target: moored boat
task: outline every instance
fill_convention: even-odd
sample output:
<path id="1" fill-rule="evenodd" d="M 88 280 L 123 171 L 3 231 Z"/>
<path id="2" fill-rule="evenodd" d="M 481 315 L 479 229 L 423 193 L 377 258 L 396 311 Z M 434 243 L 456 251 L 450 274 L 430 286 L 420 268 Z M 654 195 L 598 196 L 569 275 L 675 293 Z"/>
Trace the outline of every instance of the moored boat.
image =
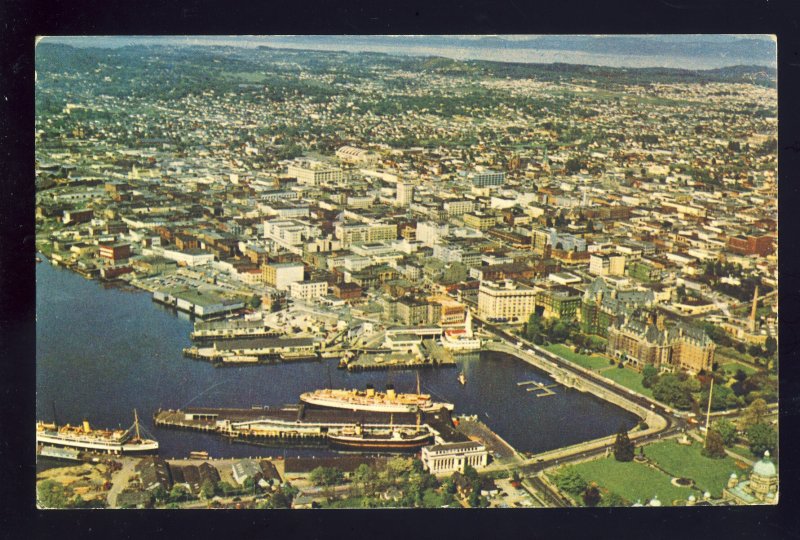
<path id="1" fill-rule="evenodd" d="M 372 388 L 368 387 L 365 391 L 357 390 L 321 389 L 301 394 L 299 399 L 306 404 L 320 407 L 391 413 L 410 412 L 431 412 L 443 409 L 453 410 L 453 404 L 433 401 L 429 394 L 413 393 L 398 393 L 391 387 L 385 392 L 377 392 Z"/>
<path id="2" fill-rule="evenodd" d="M 138 416 L 134 410 L 134 424 L 126 430 L 118 429 L 93 429 L 85 419 L 81 426 L 72 426 L 68 424 L 59 426 L 54 423 L 36 422 L 36 438 L 37 444 L 66 448 L 80 449 L 89 452 L 115 454 L 146 453 L 156 453 L 159 447 L 158 442 L 152 439 L 141 438 Z"/>
<path id="3" fill-rule="evenodd" d="M 336 433 L 328 433 L 328 440 L 331 446 L 338 448 L 368 451 L 415 451 L 433 442 L 434 434 L 427 430 L 409 428 L 367 429 L 358 424 L 352 429 L 346 429 Z"/>

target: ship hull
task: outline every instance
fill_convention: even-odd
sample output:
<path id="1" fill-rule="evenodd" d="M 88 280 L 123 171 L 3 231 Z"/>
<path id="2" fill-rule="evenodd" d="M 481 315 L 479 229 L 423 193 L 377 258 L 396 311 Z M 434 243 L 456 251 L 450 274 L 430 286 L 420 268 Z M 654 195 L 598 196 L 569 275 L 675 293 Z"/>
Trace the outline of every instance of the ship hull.
<path id="1" fill-rule="evenodd" d="M 366 451 L 416 451 L 433 442 L 433 434 L 422 437 L 417 437 L 412 439 L 374 438 L 370 438 L 329 435 L 328 439 L 331 446 L 335 448 Z"/>
<path id="2" fill-rule="evenodd" d="M 452 405 L 444 403 L 424 405 L 420 406 L 412 404 L 370 403 L 357 403 L 331 398 L 321 397 L 303 393 L 300 397 L 300 401 L 309 405 L 325 408 L 333 408 L 350 410 L 355 411 L 365 411 L 387 413 L 398 413 L 433 412 L 444 408 L 452 411 Z"/>
<path id="3" fill-rule="evenodd" d="M 156 441 L 145 441 L 141 444 L 119 443 L 101 441 L 83 440 L 74 439 L 39 433 L 37 433 L 36 443 L 50 445 L 58 447 L 79 449 L 90 452 L 114 454 L 130 454 L 134 453 L 138 454 L 157 453 L 159 446 Z"/>

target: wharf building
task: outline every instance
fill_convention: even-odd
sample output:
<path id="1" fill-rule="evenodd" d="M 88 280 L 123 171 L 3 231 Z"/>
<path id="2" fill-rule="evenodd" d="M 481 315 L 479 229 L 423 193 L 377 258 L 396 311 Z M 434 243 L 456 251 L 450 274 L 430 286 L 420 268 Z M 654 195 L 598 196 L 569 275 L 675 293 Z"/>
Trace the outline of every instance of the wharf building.
<path id="1" fill-rule="evenodd" d="M 485 446 L 473 441 L 468 442 L 460 442 L 444 443 L 423 447 L 421 453 L 421 460 L 426 470 L 433 474 L 440 474 L 456 472 L 463 473 L 467 464 L 477 469 L 485 467 L 488 462 L 488 453 Z"/>
<path id="2" fill-rule="evenodd" d="M 716 345 L 702 329 L 681 323 L 668 329 L 664 326 L 663 320 L 660 316 L 656 324 L 634 320 L 609 328 L 607 352 L 610 356 L 620 359 L 624 359 L 634 367 L 640 370 L 647 365 L 651 365 L 662 371 L 671 371 L 682 370 L 694 373 L 712 370 Z"/>
<path id="3" fill-rule="evenodd" d="M 213 342 L 213 351 L 216 355 L 267 356 L 274 355 L 295 356 L 299 357 L 306 356 L 313 356 L 320 350 L 322 343 L 314 338 L 246 338 L 218 341 Z"/>
<path id="4" fill-rule="evenodd" d="M 178 288 L 167 290 L 158 290 L 153 292 L 153 300 L 201 318 L 218 316 L 244 308 L 245 304 L 244 300 L 235 298 L 227 298 L 217 293 L 208 290 L 201 292 L 195 289 Z"/>
<path id="5" fill-rule="evenodd" d="M 113 263 L 128 259 L 131 255 L 131 248 L 130 244 L 124 243 L 109 244 L 101 243 L 99 246 L 99 256 Z"/>

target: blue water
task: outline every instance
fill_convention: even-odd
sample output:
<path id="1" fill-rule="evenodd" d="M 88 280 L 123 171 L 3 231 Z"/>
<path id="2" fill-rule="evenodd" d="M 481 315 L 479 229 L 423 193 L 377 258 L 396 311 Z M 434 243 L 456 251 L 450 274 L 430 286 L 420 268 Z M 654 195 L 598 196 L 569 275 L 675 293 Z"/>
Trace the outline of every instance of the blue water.
<path id="1" fill-rule="evenodd" d="M 206 450 L 214 457 L 238 457 L 260 455 L 323 455 L 331 452 L 324 449 L 271 448 L 230 442 L 212 435 L 154 427 L 151 416 L 159 408 L 182 408 L 188 406 L 244 407 L 296 403 L 300 393 L 323 387 L 362 388 L 369 383 L 380 389 L 391 382 L 400 391 L 413 391 L 416 386 L 416 371 L 386 371 L 351 373 L 336 369 L 337 361 L 214 368 L 210 364 L 182 357 L 181 348 L 188 346 L 192 322 L 152 302 L 150 293 L 105 286 L 45 262 L 36 265 L 37 288 L 36 405 L 38 419 L 53 420 L 53 403 L 60 422 L 75 423 L 85 418 L 98 427 L 130 426 L 136 408 L 146 430 L 159 440 L 163 457 L 183 457 L 193 450 Z M 421 388 L 437 398 L 454 403 L 456 414 L 474 414 L 520 451 L 539 452 L 614 433 L 622 425 L 633 427 L 637 418 L 623 410 L 587 394 L 556 387 L 554 396 L 538 398 L 515 383 L 531 380 L 552 384 L 552 380 L 544 373 L 509 355 L 487 352 L 460 359 L 458 368 L 420 370 Z M 462 387 L 456 379 L 460 369 L 464 369 L 468 383 Z"/>

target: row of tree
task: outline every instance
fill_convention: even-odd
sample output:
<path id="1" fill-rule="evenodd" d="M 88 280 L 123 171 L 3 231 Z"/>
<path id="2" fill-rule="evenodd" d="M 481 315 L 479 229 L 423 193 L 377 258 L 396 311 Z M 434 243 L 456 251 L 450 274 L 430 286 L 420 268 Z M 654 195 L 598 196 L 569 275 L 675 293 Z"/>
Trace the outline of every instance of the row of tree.
<path id="1" fill-rule="evenodd" d="M 580 333 L 578 324 L 573 321 L 566 322 L 555 318 L 544 318 L 535 312 L 530 315 L 528 322 L 523 327 L 523 334 L 525 338 L 538 345 L 544 344 L 545 342 L 558 343 L 562 343 L 572 338 Z"/>

